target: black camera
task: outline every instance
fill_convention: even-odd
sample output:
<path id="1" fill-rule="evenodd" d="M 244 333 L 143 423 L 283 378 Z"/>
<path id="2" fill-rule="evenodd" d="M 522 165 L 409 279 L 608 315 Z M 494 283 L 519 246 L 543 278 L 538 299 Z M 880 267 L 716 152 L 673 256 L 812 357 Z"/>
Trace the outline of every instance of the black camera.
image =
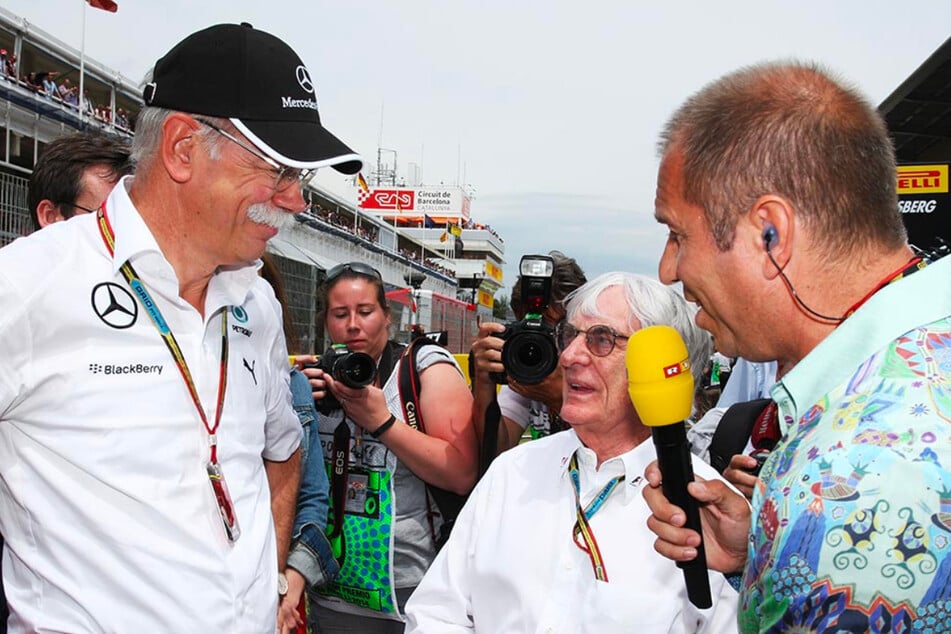
<path id="1" fill-rule="evenodd" d="M 754 458 L 757 463 L 755 467 L 747 470 L 748 473 L 758 476 L 764 464 L 770 453 L 770 451 L 766 449 L 757 449 L 749 455 Z"/>
<path id="2" fill-rule="evenodd" d="M 345 385 L 352 388 L 363 388 L 371 384 L 375 380 L 377 373 L 376 363 L 368 354 L 350 351 L 345 344 L 335 344 L 330 346 L 324 354 L 319 357 L 316 363 L 306 364 L 302 367 L 320 369 Z M 318 411 L 324 414 L 342 408 L 339 402 L 329 389 L 325 391 L 325 397 L 315 401 Z"/>
<path id="3" fill-rule="evenodd" d="M 502 350 L 502 362 L 505 369 L 504 373 L 492 373 L 490 378 L 497 383 L 507 383 L 507 376 L 523 384 L 538 384 L 554 371 L 558 362 L 558 354 L 553 328 L 544 322 L 542 314 L 548 307 L 551 297 L 551 280 L 554 266 L 552 257 L 543 255 L 526 255 L 520 260 L 521 294 L 526 316 L 520 321 L 505 324 L 505 330 L 497 336 L 505 341 Z"/>

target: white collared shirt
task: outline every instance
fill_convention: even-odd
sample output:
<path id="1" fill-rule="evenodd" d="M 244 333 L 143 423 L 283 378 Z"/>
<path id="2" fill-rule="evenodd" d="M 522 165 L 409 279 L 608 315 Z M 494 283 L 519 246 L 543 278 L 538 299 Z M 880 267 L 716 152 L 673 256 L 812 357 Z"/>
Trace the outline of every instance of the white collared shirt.
<path id="1" fill-rule="evenodd" d="M 98 231 L 95 214 L 81 215 L 0 248 L 0 504 L 0 528 L 6 540 L 2 576 L 12 612 L 10 631 L 273 632 L 276 612 L 276 551 L 268 484 L 262 459 L 285 460 L 298 447 L 301 431 L 292 407 L 279 308 L 271 291 L 252 266 L 216 273 L 209 285 L 204 318 L 178 296 L 177 278 L 128 196 L 122 180 L 107 200 L 108 216 L 116 235 L 116 261 L 112 261 Z M 228 544 L 206 471 L 209 438 L 168 349 L 117 267 L 128 257 L 180 344 L 210 423 L 214 421 L 220 364 L 222 308 L 227 306 L 229 351 L 226 398 L 218 434 L 218 457 L 235 506 L 242 537 L 233 545 Z"/>
<path id="2" fill-rule="evenodd" d="M 500 455 L 476 487 L 456 523 L 451 536 L 407 604 L 408 632 L 565 632 L 736 632 L 736 593 L 719 573 L 709 573 L 714 607 L 699 611 L 687 600 L 682 570 L 652 549 L 655 537 L 645 525 L 650 512 L 642 495 L 644 469 L 656 456 L 650 440 L 596 468 L 595 453 L 583 447 L 573 429 L 528 443 L 524 443 Z M 596 581 L 590 558 L 573 542 L 572 533 L 576 518 L 575 493 L 567 470 L 570 457 L 578 449 L 582 504 L 586 504 L 612 477 L 624 473 L 625 479 L 589 521 L 605 562 L 609 582 Z M 695 460 L 696 474 L 706 478 L 719 478 L 712 468 Z"/>

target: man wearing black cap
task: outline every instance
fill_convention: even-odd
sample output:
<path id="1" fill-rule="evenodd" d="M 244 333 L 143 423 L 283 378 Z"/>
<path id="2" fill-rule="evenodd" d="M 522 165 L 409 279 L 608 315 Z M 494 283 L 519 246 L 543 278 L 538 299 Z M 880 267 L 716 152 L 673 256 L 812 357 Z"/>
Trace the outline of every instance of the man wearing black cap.
<path id="1" fill-rule="evenodd" d="M 217 25 L 189 36 L 157 62 L 145 92 L 132 150 L 137 174 L 121 179 L 97 213 L 53 225 L 0 250 L 0 446 L 0 530 L 7 540 L 2 573 L 11 609 L 10 631 L 274 632 L 280 575 L 286 555 L 297 492 L 300 426 L 292 409 L 279 307 L 269 286 L 256 275 L 267 242 L 291 216 L 305 208 L 300 186 L 317 167 L 330 166 L 349 174 L 361 168 L 361 158 L 320 125 L 313 81 L 298 56 L 281 40 L 245 25 Z"/>

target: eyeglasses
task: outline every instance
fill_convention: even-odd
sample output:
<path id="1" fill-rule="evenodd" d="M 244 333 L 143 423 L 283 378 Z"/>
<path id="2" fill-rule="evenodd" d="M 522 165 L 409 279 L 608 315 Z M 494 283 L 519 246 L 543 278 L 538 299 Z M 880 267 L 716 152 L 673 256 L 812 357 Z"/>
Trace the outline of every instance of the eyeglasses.
<path id="1" fill-rule="evenodd" d="M 59 203 L 59 206 L 64 207 L 69 207 L 80 210 L 87 213 L 96 213 L 98 209 L 95 209 L 83 206 L 76 203 L 66 202 L 62 203 Z"/>
<path id="2" fill-rule="evenodd" d="M 596 325 L 586 330 L 579 329 L 563 319 L 555 326 L 555 340 L 559 353 L 563 352 L 575 339 L 580 334 L 584 333 L 586 348 L 594 355 L 600 357 L 608 356 L 614 349 L 618 339 L 628 340 L 629 336 L 622 335 L 606 325 Z"/>
<path id="3" fill-rule="evenodd" d="M 282 165 L 258 151 L 235 136 L 216 125 L 204 119 L 194 118 L 200 123 L 208 127 L 244 149 L 269 165 L 275 178 L 272 188 L 277 192 L 283 192 L 295 182 L 301 187 L 309 180 L 315 170 L 311 169 L 300 169 Z"/>
<path id="4" fill-rule="evenodd" d="M 369 277 L 380 280 L 382 280 L 382 277 L 378 270 L 366 264 L 359 262 L 350 262 L 337 265 L 328 270 L 325 280 L 325 284 L 331 284 L 344 273 L 348 272 Z"/>

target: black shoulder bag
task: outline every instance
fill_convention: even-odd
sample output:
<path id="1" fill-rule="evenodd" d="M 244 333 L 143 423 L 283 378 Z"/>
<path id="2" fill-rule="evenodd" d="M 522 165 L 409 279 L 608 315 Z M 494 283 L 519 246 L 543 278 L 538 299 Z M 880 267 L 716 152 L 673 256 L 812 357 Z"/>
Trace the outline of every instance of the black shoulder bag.
<path id="1" fill-rule="evenodd" d="M 734 404 L 726 410 L 718 423 L 709 447 L 710 464 L 721 474 L 727 468 L 732 457 L 737 454 L 742 453 L 750 439 L 756 420 L 771 401 L 768 397 Z"/>

